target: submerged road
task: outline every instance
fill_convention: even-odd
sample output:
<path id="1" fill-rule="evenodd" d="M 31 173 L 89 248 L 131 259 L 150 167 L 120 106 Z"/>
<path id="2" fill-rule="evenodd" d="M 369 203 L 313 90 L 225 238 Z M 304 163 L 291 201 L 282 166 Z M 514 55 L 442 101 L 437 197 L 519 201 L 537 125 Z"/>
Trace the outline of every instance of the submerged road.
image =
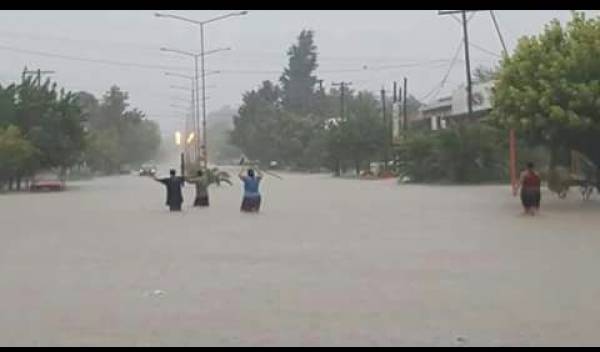
<path id="1" fill-rule="evenodd" d="M 236 178 L 233 186 L 211 187 L 211 208 L 192 209 L 193 186 L 186 187 L 184 213 L 171 215 L 164 207 L 164 187 L 148 178 L 133 176 L 109 177 L 71 184 L 70 190 L 62 193 L 0 195 L 0 345 L 103 346 L 256 346 L 260 345 L 347 346 L 433 345 L 438 346 L 484 346 L 600 345 L 600 281 L 597 274 L 600 263 L 600 199 L 582 202 L 575 191 L 564 201 L 544 190 L 540 217 L 522 217 L 518 199 L 511 196 L 507 186 L 439 186 L 397 185 L 395 180 L 369 181 L 335 179 L 327 175 L 283 175 L 284 181 L 267 176 L 263 186 L 263 210 L 259 215 L 240 214 L 241 186 Z"/>

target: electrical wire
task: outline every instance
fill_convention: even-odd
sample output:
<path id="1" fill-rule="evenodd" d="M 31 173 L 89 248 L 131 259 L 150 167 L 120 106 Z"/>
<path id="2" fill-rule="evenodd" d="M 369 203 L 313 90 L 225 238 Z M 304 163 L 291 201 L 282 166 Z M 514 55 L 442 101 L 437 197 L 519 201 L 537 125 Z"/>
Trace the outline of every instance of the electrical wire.
<path id="1" fill-rule="evenodd" d="M 437 84 L 426 94 L 418 100 L 423 101 L 433 95 L 433 98 L 437 97 L 437 95 L 441 90 L 444 86 L 448 78 L 450 73 L 456 62 L 458 58 L 460 51 L 464 44 L 462 38 L 461 39 L 456 49 L 451 62 L 442 80 Z"/>
<path id="2" fill-rule="evenodd" d="M 125 62 L 101 59 L 95 59 L 52 53 L 41 51 L 25 49 L 2 45 L 0 45 L 0 50 L 40 56 L 49 57 L 67 60 L 101 64 L 127 67 L 162 70 L 167 70 L 190 71 L 190 69 L 177 66 L 158 65 L 134 63 L 130 62 Z"/>

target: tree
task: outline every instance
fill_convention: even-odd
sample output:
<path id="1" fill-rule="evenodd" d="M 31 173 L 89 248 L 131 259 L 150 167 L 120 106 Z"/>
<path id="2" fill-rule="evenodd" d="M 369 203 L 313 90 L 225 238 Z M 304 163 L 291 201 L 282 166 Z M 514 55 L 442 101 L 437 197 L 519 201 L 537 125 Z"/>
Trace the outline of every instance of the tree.
<path id="1" fill-rule="evenodd" d="M 12 179 L 18 180 L 22 176 L 29 172 L 34 166 L 36 155 L 40 152 L 30 142 L 25 139 L 18 128 L 14 125 L 10 125 L 6 128 L 0 128 L 0 191 L 7 180 L 12 187 Z M 19 182 L 16 186 L 19 187 Z"/>
<path id="2" fill-rule="evenodd" d="M 17 88 L 16 123 L 25 136 L 39 151 L 39 166 L 43 168 L 58 168 L 62 171 L 76 163 L 80 160 L 84 144 L 83 116 L 74 94 L 63 89 L 57 90 L 57 84 L 48 80 L 41 86 L 30 77 L 26 77 Z"/>
<path id="3" fill-rule="evenodd" d="M 239 110 L 237 115 L 233 117 L 234 129 L 231 134 L 231 142 L 238 147 L 251 158 L 269 161 L 278 159 L 279 155 L 276 149 L 277 143 L 277 134 L 280 129 L 281 108 L 279 102 L 279 89 L 270 82 L 265 80 L 259 90 L 253 90 L 244 94 L 243 99 L 243 103 Z"/>
<path id="4" fill-rule="evenodd" d="M 495 89 L 493 119 L 497 125 L 507 128 L 514 128 L 529 141 L 547 145 L 551 148 L 553 159 L 556 159 L 561 149 L 575 149 L 590 157 L 596 164 L 600 165 L 600 101 L 600 63 L 597 59 L 600 54 L 600 22 L 599 18 L 587 19 L 583 13 L 574 12 L 571 20 L 564 29 L 557 20 L 552 21 L 540 35 L 521 39 L 512 57 L 503 61 Z"/>
<path id="5" fill-rule="evenodd" d="M 15 84 L 12 84 L 5 87 L 0 86 L 0 128 L 5 127 L 11 124 L 15 124 L 17 115 L 17 105 L 16 98 L 17 88 Z"/>
<path id="6" fill-rule="evenodd" d="M 159 127 L 155 122 L 148 120 L 143 112 L 135 108 L 128 111 L 128 94 L 116 86 L 112 86 L 103 96 L 102 101 L 98 102 L 93 95 L 83 92 L 78 93 L 78 102 L 88 119 L 89 130 L 88 147 L 86 151 L 86 160 L 94 170 L 110 173 L 118 172 L 121 166 L 125 164 L 131 164 L 142 163 L 155 157 L 160 146 L 161 140 Z"/>
<path id="7" fill-rule="evenodd" d="M 402 162 L 400 166 L 402 174 L 417 182 L 436 182 L 471 183 L 502 180 L 506 178 L 506 161 L 507 147 L 503 132 L 484 123 L 476 124 L 459 124 L 450 128 L 442 130 L 408 134 L 406 139 L 400 144 L 400 154 Z"/>
<path id="8" fill-rule="evenodd" d="M 113 129 L 104 129 L 106 130 L 92 131 L 87 137 L 87 146 L 85 159 L 88 165 L 94 170 L 102 171 L 108 174 L 118 172 L 119 166 L 122 162 L 119 151 L 119 141 L 118 132 Z"/>
<path id="9" fill-rule="evenodd" d="M 91 121 L 98 121 L 99 106 L 99 102 L 93 94 L 83 91 L 79 91 L 81 92 L 76 93 L 75 96 L 77 103 L 80 108 L 82 116 L 85 122 L 86 129 L 90 128 Z"/>
<path id="10" fill-rule="evenodd" d="M 316 47 L 313 41 L 313 32 L 310 30 L 303 30 L 297 38 L 297 43 L 290 48 L 287 53 L 289 58 L 288 67 L 284 71 L 280 79 L 282 86 L 282 103 L 286 110 L 300 114 L 305 114 L 309 112 L 315 100 L 315 93 L 314 89 L 317 82 L 317 77 L 312 74 L 317 67 L 317 58 Z"/>
<path id="11" fill-rule="evenodd" d="M 280 78 L 281 87 L 265 80 L 258 89 L 243 93 L 243 103 L 234 119 L 234 127 L 231 133 L 231 142 L 250 158 L 264 162 L 278 161 L 281 166 L 306 170 L 317 170 L 325 165 L 338 173 L 348 163 L 352 163 L 357 172 L 372 161 L 380 158 L 384 140 L 384 127 L 379 102 L 372 93 L 362 92 L 355 94 L 350 88 L 345 93 L 345 102 L 346 120 L 341 122 L 336 126 L 330 126 L 327 121 L 340 117 L 340 90 L 332 89 L 328 92 L 321 88 L 315 93 L 315 86 L 318 80 L 314 73 L 317 66 L 317 53 L 312 31 L 303 30 L 298 37 L 296 42 L 288 51 L 288 64 Z M 419 102 L 410 97 L 408 107 L 409 113 L 418 109 Z"/>
<path id="12" fill-rule="evenodd" d="M 348 161 L 352 163 L 358 175 L 362 167 L 368 166 L 373 159 L 378 158 L 384 142 L 383 136 L 384 126 L 380 113 L 377 100 L 373 94 L 369 92 L 361 92 L 355 95 L 351 91 L 347 93 L 347 108 L 346 119 L 339 121 L 334 125 L 330 125 L 328 129 L 328 146 L 330 159 L 334 164 L 334 170 L 339 174 L 339 168 L 344 161 Z"/>

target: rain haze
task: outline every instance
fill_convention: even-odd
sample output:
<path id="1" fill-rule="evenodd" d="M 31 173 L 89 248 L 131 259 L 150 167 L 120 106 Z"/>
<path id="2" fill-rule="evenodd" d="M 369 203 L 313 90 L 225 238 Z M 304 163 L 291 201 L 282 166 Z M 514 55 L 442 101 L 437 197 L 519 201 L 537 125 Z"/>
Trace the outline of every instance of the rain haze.
<path id="1" fill-rule="evenodd" d="M 450 73 L 438 95 L 450 92 L 465 80 L 463 51 L 456 51 L 462 41 L 462 30 L 458 16 L 439 16 L 436 10 L 304 11 L 257 10 L 239 18 L 233 18 L 206 26 L 206 50 L 231 47 L 231 51 L 206 56 L 207 71 L 219 70 L 223 73 L 207 76 L 207 110 L 212 111 L 227 105 L 237 107 L 241 102 L 241 93 L 258 87 L 263 80 L 277 81 L 287 63 L 287 51 L 302 29 L 314 29 L 318 55 L 318 67 L 315 73 L 323 80 L 326 87 L 337 81 L 352 81 L 355 90 L 379 91 L 383 85 L 390 89 L 390 81 L 407 77 L 409 92 L 419 99 L 438 87 L 450 67 Z M 183 22 L 156 18 L 153 11 L 95 11 L 4 11 L 0 13 L 1 64 L 0 81 L 7 82 L 19 79 L 23 67 L 57 71 L 51 76 L 65 87 L 74 90 L 84 90 L 100 96 L 114 83 L 129 93 L 132 106 L 137 107 L 169 130 L 173 129 L 173 119 L 179 118 L 177 109 L 172 109 L 173 97 L 187 98 L 186 93 L 168 88 L 179 81 L 164 75 L 164 71 L 176 69 L 187 74 L 193 74 L 192 58 L 158 51 L 162 47 L 199 52 L 199 31 L 197 26 Z M 512 11 L 496 11 L 509 50 L 515 47 L 519 36 L 537 34 L 553 17 L 563 21 L 569 18 L 569 11 L 560 10 Z M 489 14 L 484 12 L 472 15 L 469 25 L 472 67 L 493 67 L 502 56 L 502 48 Z M 200 20 L 217 16 L 225 11 L 162 11 L 170 14 L 181 15 Z M 83 62 L 76 59 L 104 60 L 136 64 L 141 66 Z M 56 58 L 44 54 L 61 55 L 71 58 Z M 145 64 L 158 68 L 144 68 Z M 586 11 L 593 14 L 599 11 Z"/>
<path id="2" fill-rule="evenodd" d="M 600 215 L 600 11 L 340 10 L 317 11 L 243 10 L 108 11 L 0 11 L 0 345 L 17 346 L 600 346 L 599 282 Z M 192 59 L 204 52 L 199 77 Z M 202 46 L 200 27 L 189 20 L 206 21 Z"/>

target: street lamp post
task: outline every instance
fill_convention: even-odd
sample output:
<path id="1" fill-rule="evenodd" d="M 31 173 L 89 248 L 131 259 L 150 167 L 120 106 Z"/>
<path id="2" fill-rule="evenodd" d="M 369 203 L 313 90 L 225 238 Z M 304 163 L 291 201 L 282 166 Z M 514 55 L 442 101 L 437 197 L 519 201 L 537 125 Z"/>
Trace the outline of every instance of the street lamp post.
<path id="1" fill-rule="evenodd" d="M 191 95 L 192 125 L 192 129 L 197 135 L 198 131 L 197 122 L 199 118 L 197 114 L 195 99 L 195 84 L 194 77 L 177 73 L 165 72 L 165 75 L 170 76 L 182 78 L 189 79 L 191 84 Z M 195 143 L 194 155 L 198 155 L 200 147 L 198 142 Z M 188 133 L 186 130 L 186 134 Z M 187 88 L 184 89 L 187 90 Z"/>
<path id="2" fill-rule="evenodd" d="M 165 48 L 164 47 L 159 50 L 166 52 L 170 52 L 187 56 L 193 57 L 195 73 L 194 77 L 195 85 L 195 113 L 196 119 L 195 123 L 198 135 L 200 134 L 199 127 L 200 123 L 199 118 L 199 100 L 198 57 L 202 57 L 202 63 L 204 56 L 219 52 L 232 50 L 229 47 L 216 49 L 205 52 L 199 54 L 182 50 Z M 204 79 L 205 73 L 203 68 L 202 70 L 203 77 L 202 82 L 203 99 L 202 103 L 203 107 L 203 145 L 202 152 L 204 160 L 204 166 L 207 167 L 206 138 L 206 126 L 205 103 L 206 98 L 205 89 L 205 83 Z M 214 73 L 218 73 L 221 71 L 214 71 Z M 200 143 L 199 138 L 196 143 Z"/>
<path id="3" fill-rule="evenodd" d="M 231 17 L 246 15 L 249 11 L 241 11 L 239 12 L 234 12 L 203 21 L 199 21 L 179 16 L 173 15 L 156 13 L 155 16 L 157 17 L 170 18 L 194 24 L 200 26 L 201 52 L 200 51 L 202 77 L 203 97 L 202 103 L 203 111 L 202 109 L 203 127 L 203 142 L 204 146 L 203 150 L 204 160 L 204 166 L 207 167 L 207 153 L 206 130 L 206 105 L 205 82 L 205 78 L 206 76 L 205 71 L 204 56 L 207 54 L 204 50 L 204 25 L 220 20 Z M 196 73 L 197 71 L 197 63 L 196 65 Z"/>

